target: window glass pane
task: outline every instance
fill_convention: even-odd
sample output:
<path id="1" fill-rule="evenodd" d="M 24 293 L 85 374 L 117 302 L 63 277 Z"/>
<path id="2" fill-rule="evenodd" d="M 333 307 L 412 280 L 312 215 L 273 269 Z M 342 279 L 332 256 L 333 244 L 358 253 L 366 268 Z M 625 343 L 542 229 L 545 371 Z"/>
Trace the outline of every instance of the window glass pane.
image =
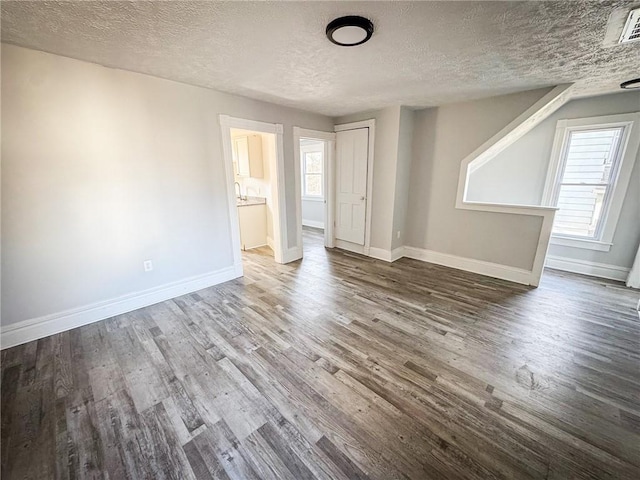
<path id="1" fill-rule="evenodd" d="M 559 192 L 557 204 L 559 210 L 556 214 L 553 230 L 555 234 L 594 238 L 599 232 L 599 224 L 604 203 L 607 199 L 607 191 L 610 187 L 609 183 L 623 129 L 622 127 L 575 131 L 570 132 L 566 149 L 564 167 L 559 187 Z"/>
<path id="2" fill-rule="evenodd" d="M 608 183 L 610 176 L 612 163 L 615 157 L 622 128 L 604 129 L 587 131 L 571 132 L 568 147 L 565 168 L 562 183 Z"/>
<path id="3" fill-rule="evenodd" d="M 310 196 L 322 196 L 322 175 L 318 174 L 305 174 L 305 180 L 306 190 L 305 195 Z"/>
<path id="4" fill-rule="evenodd" d="M 313 152 L 309 153 L 305 153 L 304 158 L 305 156 L 306 173 L 316 173 L 321 174 L 323 165 L 323 156 L 322 152 Z"/>
<path id="5" fill-rule="evenodd" d="M 559 209 L 556 214 L 554 225 L 553 232 L 558 234 L 567 235 L 589 237 L 593 237 L 596 232 L 601 213 L 606 190 L 606 186 L 594 186 L 562 185 L 560 188 L 560 193 L 557 205 Z"/>

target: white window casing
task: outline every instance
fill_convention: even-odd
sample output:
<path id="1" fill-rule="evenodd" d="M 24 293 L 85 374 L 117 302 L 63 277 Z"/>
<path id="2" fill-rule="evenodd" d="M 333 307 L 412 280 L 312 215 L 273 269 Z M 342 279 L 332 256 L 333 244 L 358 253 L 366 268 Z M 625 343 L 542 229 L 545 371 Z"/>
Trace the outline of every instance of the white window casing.
<path id="1" fill-rule="evenodd" d="M 551 239 L 552 244 L 603 251 L 609 251 L 612 244 L 613 238 L 640 144 L 640 113 L 624 114 L 558 121 L 542 201 L 545 206 L 559 207 Z M 603 155 L 601 163 L 593 160 Z"/>

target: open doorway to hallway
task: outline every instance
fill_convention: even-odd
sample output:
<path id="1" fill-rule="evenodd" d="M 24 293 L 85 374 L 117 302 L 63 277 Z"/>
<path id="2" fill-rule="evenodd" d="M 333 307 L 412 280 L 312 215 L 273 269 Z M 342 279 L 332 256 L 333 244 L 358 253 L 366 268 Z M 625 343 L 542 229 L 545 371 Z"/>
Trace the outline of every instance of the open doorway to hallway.
<path id="1" fill-rule="evenodd" d="M 307 138 L 301 138 L 299 143 L 300 153 L 300 166 L 301 178 L 302 206 L 303 247 L 309 237 L 305 235 L 305 231 L 314 232 L 316 237 L 320 234 L 324 235 L 326 219 L 326 213 L 325 209 L 326 199 L 325 177 L 326 173 L 325 164 L 325 141 Z"/>
<path id="2" fill-rule="evenodd" d="M 315 244 L 319 238 L 325 247 L 333 248 L 334 244 L 334 206 L 335 202 L 334 168 L 335 133 L 310 130 L 294 127 L 294 137 L 296 168 L 296 189 L 298 222 L 298 244 L 304 251 L 308 245 L 308 239 L 313 237 Z"/>

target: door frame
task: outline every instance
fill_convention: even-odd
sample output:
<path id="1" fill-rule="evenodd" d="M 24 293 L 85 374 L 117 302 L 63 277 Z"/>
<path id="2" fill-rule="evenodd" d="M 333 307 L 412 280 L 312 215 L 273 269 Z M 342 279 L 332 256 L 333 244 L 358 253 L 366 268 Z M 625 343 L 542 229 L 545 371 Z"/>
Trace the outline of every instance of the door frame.
<path id="1" fill-rule="evenodd" d="M 236 266 L 240 265 L 240 272 L 242 263 L 240 233 L 236 199 L 235 195 L 231 133 L 232 128 L 247 130 L 276 135 L 276 158 L 275 173 L 273 177 L 271 187 L 273 211 L 273 226 L 274 258 L 277 263 L 285 263 L 284 256 L 288 246 L 286 214 L 284 154 L 283 128 L 282 124 L 269 123 L 220 114 L 219 119 L 222 137 L 223 155 L 229 213 L 234 260 Z"/>
<path id="2" fill-rule="evenodd" d="M 300 248 L 300 257 L 303 253 L 302 228 L 302 181 L 300 147 L 300 140 L 304 138 L 309 139 L 323 141 L 325 146 L 324 153 L 323 179 L 324 197 L 324 218 L 325 222 L 324 235 L 324 246 L 332 249 L 335 245 L 334 227 L 335 209 L 334 203 L 335 199 L 335 176 L 334 172 L 335 168 L 335 133 L 301 128 L 294 126 L 293 131 L 295 174 L 296 189 L 295 187 L 296 203 L 297 243 Z"/>
<path id="3" fill-rule="evenodd" d="M 333 127 L 335 132 L 365 128 L 369 128 L 367 167 L 367 188 L 366 203 L 365 226 L 365 242 L 363 248 L 359 245 L 348 242 L 335 239 L 335 245 L 341 248 L 363 254 L 369 256 L 370 252 L 371 229 L 372 209 L 373 176 L 374 162 L 375 126 L 375 119 L 360 121 L 336 125 Z M 333 192 L 335 192 L 335 175 L 333 179 L 334 184 L 333 188 Z M 335 193 L 333 196 L 335 202 Z"/>

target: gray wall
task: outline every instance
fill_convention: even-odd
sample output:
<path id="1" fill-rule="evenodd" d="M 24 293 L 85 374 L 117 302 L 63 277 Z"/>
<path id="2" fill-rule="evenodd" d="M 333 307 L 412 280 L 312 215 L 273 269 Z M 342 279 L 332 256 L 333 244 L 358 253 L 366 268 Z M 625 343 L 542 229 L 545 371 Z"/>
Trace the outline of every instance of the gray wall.
<path id="1" fill-rule="evenodd" d="M 618 94 L 572 100 L 532 130 L 470 176 L 467 198 L 472 201 L 540 205 L 544 188 L 557 121 L 563 119 L 584 118 L 598 116 L 636 112 L 640 110 L 640 92 L 622 92 Z M 603 252 L 555 245 L 551 245 L 549 251 L 550 255 L 627 267 L 631 267 L 640 239 L 640 161 L 636 161 L 610 252 Z"/>
<path id="2" fill-rule="evenodd" d="M 249 119 L 284 124 L 284 138 L 289 244 L 296 245 L 293 125 L 331 132 L 334 123 L 329 118 L 218 92 L 3 44 L 2 52 L 2 325 L 75 308 L 222 269 L 232 264 L 232 248 L 218 115 L 222 113 Z M 154 272 L 144 273 L 141 262 L 153 258 Z"/>
<path id="3" fill-rule="evenodd" d="M 399 248 L 404 245 L 406 233 L 406 220 L 407 216 L 410 184 L 411 166 L 413 154 L 412 148 L 414 128 L 414 112 L 410 109 L 406 107 L 402 107 L 400 112 L 399 127 L 399 134 L 396 173 L 392 241 L 391 249 Z"/>
<path id="4" fill-rule="evenodd" d="M 406 220 L 407 230 L 406 245 L 526 269 L 531 269 L 541 226 L 541 217 L 460 210 L 455 208 L 458 179 L 461 161 L 469 154 L 546 94 L 549 88 L 420 110 L 414 113 L 413 156 L 410 181 L 408 211 Z"/>

